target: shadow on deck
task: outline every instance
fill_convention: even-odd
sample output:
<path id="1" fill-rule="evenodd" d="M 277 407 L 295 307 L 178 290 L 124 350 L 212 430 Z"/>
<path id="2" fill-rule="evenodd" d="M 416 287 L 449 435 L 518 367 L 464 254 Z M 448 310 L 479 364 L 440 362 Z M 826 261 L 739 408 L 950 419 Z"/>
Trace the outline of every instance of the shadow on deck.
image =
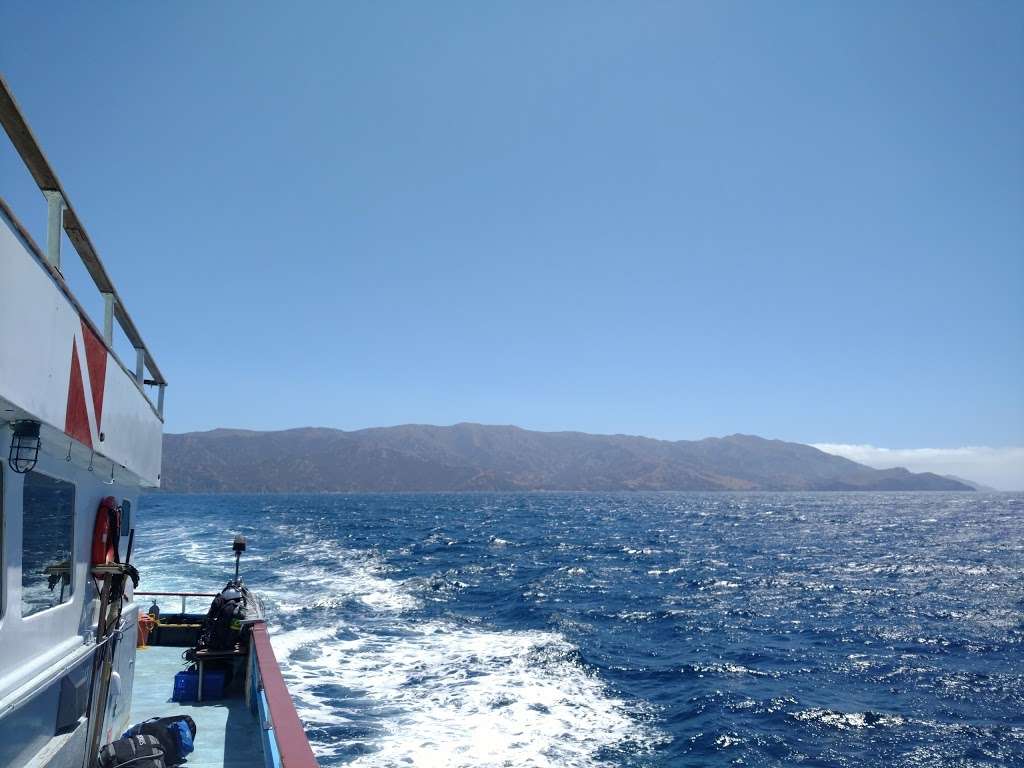
<path id="1" fill-rule="evenodd" d="M 199 703 L 193 702 L 184 703 L 170 700 L 175 674 L 186 666 L 181 657 L 183 648 L 150 646 L 137 652 L 134 676 L 132 709 L 130 719 L 132 725 L 149 718 L 185 714 L 193 718 L 196 724 L 195 750 L 184 765 L 188 768 L 250 768 L 264 764 L 259 723 L 246 706 L 243 697 L 232 697 Z"/>

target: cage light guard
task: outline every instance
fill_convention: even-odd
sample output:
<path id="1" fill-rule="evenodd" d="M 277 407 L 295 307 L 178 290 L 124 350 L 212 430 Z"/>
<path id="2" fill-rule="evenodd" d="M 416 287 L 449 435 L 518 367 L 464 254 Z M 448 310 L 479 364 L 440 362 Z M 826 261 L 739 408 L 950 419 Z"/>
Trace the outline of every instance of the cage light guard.
<path id="1" fill-rule="evenodd" d="M 12 423 L 13 432 L 8 457 L 8 464 L 15 473 L 25 474 L 33 469 L 36 465 L 41 446 L 40 429 L 40 422 L 29 420 L 20 420 Z"/>

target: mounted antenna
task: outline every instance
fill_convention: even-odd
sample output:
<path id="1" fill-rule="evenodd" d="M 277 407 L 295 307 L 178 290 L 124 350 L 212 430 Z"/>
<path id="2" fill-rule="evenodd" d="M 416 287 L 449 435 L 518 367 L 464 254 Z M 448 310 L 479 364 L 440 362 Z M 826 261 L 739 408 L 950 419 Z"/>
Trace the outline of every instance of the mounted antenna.
<path id="1" fill-rule="evenodd" d="M 235 560 L 236 558 L 234 581 L 239 582 L 239 564 L 241 555 L 246 549 L 246 540 L 244 536 L 240 535 L 236 535 L 233 542 L 232 548 L 235 553 Z"/>

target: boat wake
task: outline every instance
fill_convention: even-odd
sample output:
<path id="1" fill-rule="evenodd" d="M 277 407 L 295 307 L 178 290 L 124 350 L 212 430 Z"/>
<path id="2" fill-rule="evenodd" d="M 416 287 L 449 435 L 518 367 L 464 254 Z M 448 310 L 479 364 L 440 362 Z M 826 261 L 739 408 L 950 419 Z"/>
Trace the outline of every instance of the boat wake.
<path id="1" fill-rule="evenodd" d="M 423 619 L 408 614 L 421 604 L 409 584 L 385 578 L 370 553 L 334 548 L 330 565 L 279 575 L 294 588 L 270 593 L 274 608 L 284 619 L 272 640 L 289 686 L 318 755 L 325 762 L 365 766 L 552 766 L 595 766 L 608 763 L 607 755 L 624 747 L 633 753 L 657 739 L 623 700 L 618 699 L 580 662 L 578 650 L 558 633 L 538 631 L 499 631 L 450 619 Z M 324 561 L 324 543 L 314 544 L 317 558 Z M 295 602 L 295 596 L 317 594 L 312 601 Z"/>
<path id="2" fill-rule="evenodd" d="M 590 766 L 602 764 L 601 752 L 645 739 L 623 702 L 609 695 L 599 681 L 585 672 L 575 659 L 575 648 L 557 635 L 540 632 L 497 632 L 469 629 L 442 622 L 427 622 L 403 628 L 395 624 L 387 631 L 365 632 L 346 627 L 335 630 L 296 630 L 275 636 L 273 644 L 283 658 L 286 679 L 321 757 L 347 758 L 356 766 L 416 765 L 421 766 Z"/>

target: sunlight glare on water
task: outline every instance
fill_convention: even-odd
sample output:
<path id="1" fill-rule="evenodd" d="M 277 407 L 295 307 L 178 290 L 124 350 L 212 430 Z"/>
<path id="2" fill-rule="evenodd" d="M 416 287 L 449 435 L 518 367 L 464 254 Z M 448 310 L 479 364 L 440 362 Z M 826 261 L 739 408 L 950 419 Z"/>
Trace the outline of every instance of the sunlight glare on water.
<path id="1" fill-rule="evenodd" d="M 137 556 L 146 589 L 212 589 L 229 576 L 231 536 L 241 532 L 250 540 L 242 574 L 267 602 L 276 651 L 318 757 L 324 766 L 669 766 L 732 765 L 943 766 L 1024 764 L 1024 532 L 1024 501 L 1011 494 L 557 494 L 200 496 L 160 494 L 143 499 Z"/>

